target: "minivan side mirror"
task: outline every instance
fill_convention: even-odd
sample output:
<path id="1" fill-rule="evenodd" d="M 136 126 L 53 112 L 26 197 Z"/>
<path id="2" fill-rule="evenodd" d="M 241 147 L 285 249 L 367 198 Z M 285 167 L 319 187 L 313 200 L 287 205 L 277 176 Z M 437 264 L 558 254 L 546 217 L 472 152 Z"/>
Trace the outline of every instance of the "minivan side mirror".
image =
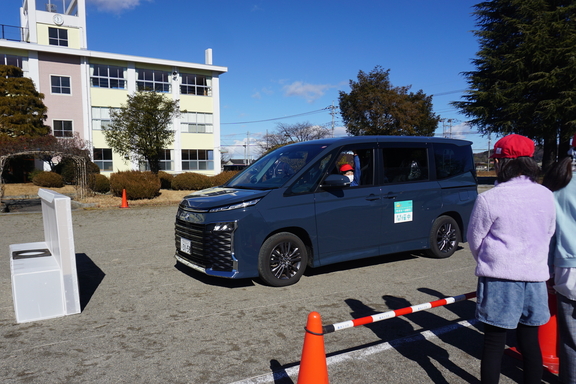
<path id="1" fill-rule="evenodd" d="M 320 186 L 320 188 L 337 188 L 346 187 L 350 185 L 350 181 L 348 177 L 341 175 L 334 174 L 330 174 L 323 180 Z"/>

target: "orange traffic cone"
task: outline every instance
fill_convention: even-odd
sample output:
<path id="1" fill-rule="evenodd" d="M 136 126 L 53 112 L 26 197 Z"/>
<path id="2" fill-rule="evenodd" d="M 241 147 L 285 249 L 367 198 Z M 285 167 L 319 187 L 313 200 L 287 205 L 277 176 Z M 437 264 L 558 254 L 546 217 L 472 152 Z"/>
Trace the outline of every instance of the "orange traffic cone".
<path id="1" fill-rule="evenodd" d="M 300 384 L 329 384 L 327 365 L 326 358 L 323 335 L 322 322 L 319 312 L 311 312 L 308 317 L 300 366 L 297 383 Z"/>
<path id="2" fill-rule="evenodd" d="M 542 357 L 543 365 L 545 369 L 554 374 L 559 374 L 559 368 L 558 345 L 557 320 L 557 308 L 556 295 L 548 293 L 548 303 L 551 317 L 547 323 L 539 327 L 538 334 L 539 343 Z M 522 360 L 522 356 L 518 349 L 513 347 L 506 350 L 506 354 Z"/>
<path id="3" fill-rule="evenodd" d="M 126 190 L 124 189 L 123 188 L 122 195 L 122 203 L 120 207 L 121 208 L 129 208 L 127 200 Z"/>
<path id="4" fill-rule="evenodd" d="M 555 374 L 559 373 L 558 341 L 557 322 L 557 303 L 555 294 L 549 294 L 548 303 L 551 316 L 549 322 L 539 327 L 538 335 L 544 367 L 549 371 Z"/>

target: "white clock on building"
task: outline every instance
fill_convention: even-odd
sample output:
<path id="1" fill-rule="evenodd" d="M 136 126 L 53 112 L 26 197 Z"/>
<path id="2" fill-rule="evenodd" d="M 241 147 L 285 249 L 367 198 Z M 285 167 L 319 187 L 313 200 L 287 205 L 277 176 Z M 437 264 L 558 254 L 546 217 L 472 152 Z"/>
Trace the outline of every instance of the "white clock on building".
<path id="1" fill-rule="evenodd" d="M 55 14 L 53 17 L 53 20 L 56 25 L 62 25 L 64 21 L 63 16 L 59 14 Z"/>

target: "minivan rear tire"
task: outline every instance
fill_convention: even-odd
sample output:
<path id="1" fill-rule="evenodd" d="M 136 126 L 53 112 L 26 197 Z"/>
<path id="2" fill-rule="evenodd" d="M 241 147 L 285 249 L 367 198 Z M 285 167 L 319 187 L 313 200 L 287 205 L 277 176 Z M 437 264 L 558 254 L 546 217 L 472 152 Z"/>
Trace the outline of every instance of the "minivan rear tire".
<path id="1" fill-rule="evenodd" d="M 297 236 L 288 232 L 280 232 L 269 237 L 262 245 L 259 253 L 258 266 L 260 278 L 265 283 L 271 286 L 280 287 L 294 284 L 299 281 L 305 270 L 308 262 L 308 254 L 307 249 L 303 241 Z"/>
<path id="2" fill-rule="evenodd" d="M 443 215 L 437 218 L 434 222 L 432 226 L 429 241 L 430 247 L 426 252 L 430 257 L 437 258 L 447 258 L 453 255 L 456 250 L 457 250 L 459 242 L 461 238 L 460 229 L 456 221 L 450 216 Z"/>

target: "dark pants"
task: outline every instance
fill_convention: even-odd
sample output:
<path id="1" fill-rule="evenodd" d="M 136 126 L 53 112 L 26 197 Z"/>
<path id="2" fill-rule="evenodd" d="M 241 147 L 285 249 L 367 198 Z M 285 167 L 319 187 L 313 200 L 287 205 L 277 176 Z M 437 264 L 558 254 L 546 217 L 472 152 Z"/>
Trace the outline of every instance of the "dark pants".
<path id="1" fill-rule="evenodd" d="M 484 323 L 484 344 L 482 353 L 481 368 L 481 384 L 497 384 L 499 381 L 501 368 L 502 358 L 506 343 L 506 329 L 490 325 Z M 543 368 L 542 357 L 538 339 L 538 327 L 519 324 L 516 331 L 519 352 L 522 354 L 524 384 L 540 384 L 543 372 Z"/>
<path id="2" fill-rule="evenodd" d="M 560 379 L 563 384 L 576 384 L 576 301 L 573 301 L 558 293 L 557 292 L 558 308 L 558 315 L 557 313 L 559 336 Z"/>

